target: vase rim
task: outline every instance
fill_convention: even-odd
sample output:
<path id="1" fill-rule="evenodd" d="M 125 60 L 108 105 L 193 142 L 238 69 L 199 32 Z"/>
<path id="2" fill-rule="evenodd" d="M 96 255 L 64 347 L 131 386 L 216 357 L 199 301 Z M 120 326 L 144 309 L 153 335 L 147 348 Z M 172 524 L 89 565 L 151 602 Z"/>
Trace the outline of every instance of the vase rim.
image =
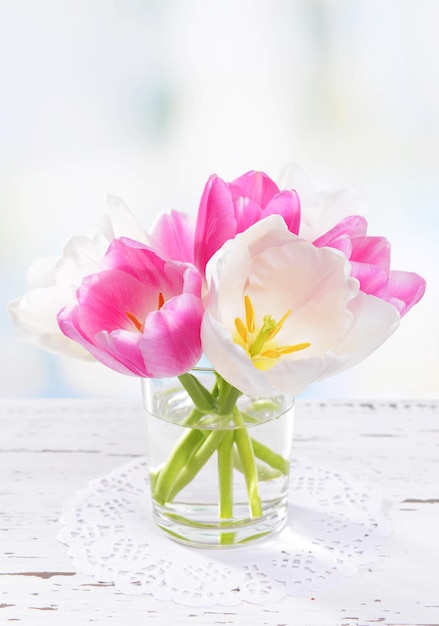
<path id="1" fill-rule="evenodd" d="M 211 366 L 207 365 L 197 365 L 193 367 L 192 367 L 190 371 L 193 372 L 199 373 L 200 372 L 204 372 L 212 374 L 216 374 L 216 373 L 215 369 Z"/>

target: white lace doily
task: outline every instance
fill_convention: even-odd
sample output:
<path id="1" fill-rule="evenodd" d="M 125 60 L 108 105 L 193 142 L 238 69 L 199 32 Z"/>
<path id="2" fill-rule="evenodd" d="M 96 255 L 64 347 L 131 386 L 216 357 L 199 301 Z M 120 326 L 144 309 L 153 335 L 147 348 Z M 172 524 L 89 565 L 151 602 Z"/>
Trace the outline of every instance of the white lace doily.
<path id="1" fill-rule="evenodd" d="M 376 551 L 390 533 L 390 524 L 383 514 L 381 497 L 376 492 L 370 492 L 348 475 L 315 464 L 307 459 L 292 460 L 288 520 L 283 530 L 269 539 L 251 546 L 222 550 L 204 550 L 181 545 L 168 538 L 153 522 L 151 509 L 146 460 L 137 459 L 90 483 L 66 501 L 61 521 L 63 526 L 57 538 L 69 546 L 69 552 L 78 571 L 92 576 L 100 582 L 113 583 L 118 590 L 126 594 L 152 594 L 155 598 L 190 606 L 235 605 L 243 601 L 261 604 L 273 602 L 286 595 L 299 596 L 316 592 L 325 587 L 341 582 L 377 557 Z"/>

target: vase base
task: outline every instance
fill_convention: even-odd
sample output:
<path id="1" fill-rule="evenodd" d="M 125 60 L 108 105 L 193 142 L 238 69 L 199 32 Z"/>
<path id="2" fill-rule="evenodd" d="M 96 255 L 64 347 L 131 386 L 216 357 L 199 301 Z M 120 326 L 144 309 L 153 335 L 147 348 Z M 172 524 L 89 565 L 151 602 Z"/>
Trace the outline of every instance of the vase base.
<path id="1" fill-rule="evenodd" d="M 264 503 L 262 516 L 254 519 L 248 518 L 248 505 L 244 504 L 235 506 L 235 513 L 236 517 L 232 520 L 217 520 L 217 505 L 163 506 L 153 502 L 153 513 L 155 524 L 175 541 L 193 547 L 218 549 L 242 547 L 254 542 L 261 541 L 281 530 L 285 523 L 287 515 L 287 501 L 286 497 L 274 502 Z"/>

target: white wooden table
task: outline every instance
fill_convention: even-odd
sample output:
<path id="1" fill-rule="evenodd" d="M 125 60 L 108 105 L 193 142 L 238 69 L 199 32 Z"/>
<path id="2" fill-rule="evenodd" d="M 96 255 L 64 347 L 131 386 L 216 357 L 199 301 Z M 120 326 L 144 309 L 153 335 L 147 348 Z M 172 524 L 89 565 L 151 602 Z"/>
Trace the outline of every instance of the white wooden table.
<path id="1" fill-rule="evenodd" d="M 394 530 L 375 563 L 335 588 L 304 598 L 287 598 L 269 606 L 257 606 L 246 603 L 230 608 L 196 609 L 158 601 L 148 595 L 128 596 L 116 592 L 113 586 L 100 584 L 88 576 L 76 573 L 63 545 L 56 540 L 63 500 L 78 488 L 134 457 L 144 454 L 144 424 L 141 403 L 95 400 L 1 400 L 0 405 L 0 623 L 78 625 L 89 623 L 108 625 L 153 624 L 230 625 L 367 626 L 378 623 L 394 626 L 439 626 L 439 402 L 299 402 L 296 411 L 295 452 L 349 473 L 365 484 L 382 490 Z"/>

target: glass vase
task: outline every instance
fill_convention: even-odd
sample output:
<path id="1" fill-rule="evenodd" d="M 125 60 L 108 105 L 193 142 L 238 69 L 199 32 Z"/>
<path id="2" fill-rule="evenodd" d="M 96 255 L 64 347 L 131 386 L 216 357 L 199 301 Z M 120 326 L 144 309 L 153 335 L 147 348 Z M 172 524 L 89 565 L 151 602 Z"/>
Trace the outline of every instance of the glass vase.
<path id="1" fill-rule="evenodd" d="M 147 379 L 142 380 L 147 426 L 147 455 L 150 478 L 153 516 L 157 525 L 174 540 L 193 546 L 218 548 L 243 545 L 264 538 L 281 529 L 285 522 L 287 514 L 289 467 L 293 435 L 294 397 L 286 395 L 268 398 L 250 397 L 240 393 L 217 376 L 213 369 L 197 368 L 179 378 Z M 208 406 L 204 405 L 204 389 L 207 400 Z M 203 394 L 198 402 L 198 390 Z"/>

